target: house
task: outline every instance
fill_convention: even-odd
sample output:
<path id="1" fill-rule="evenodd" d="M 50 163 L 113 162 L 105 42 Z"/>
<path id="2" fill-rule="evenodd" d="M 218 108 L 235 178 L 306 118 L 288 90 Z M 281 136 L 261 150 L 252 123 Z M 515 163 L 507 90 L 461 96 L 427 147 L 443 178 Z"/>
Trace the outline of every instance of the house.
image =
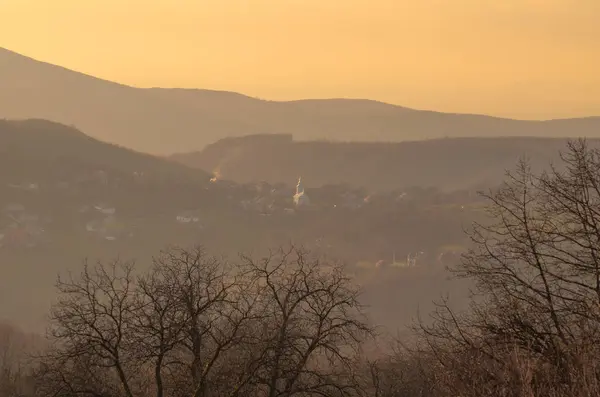
<path id="1" fill-rule="evenodd" d="M 116 208 L 104 205 L 98 205 L 94 206 L 94 210 L 95 209 L 101 213 L 105 215 L 114 215 L 116 212 Z"/>
<path id="2" fill-rule="evenodd" d="M 85 227 L 87 232 L 93 233 L 105 239 L 111 240 L 111 241 L 116 239 L 120 236 L 124 234 L 126 228 L 125 224 L 121 222 L 113 215 L 109 215 L 100 219 L 95 219 L 90 221 L 86 223 Z"/>
<path id="3" fill-rule="evenodd" d="M 179 223 L 185 224 L 192 223 L 197 223 L 199 222 L 199 218 L 194 216 L 186 215 L 179 215 L 176 217 L 176 221 Z"/>
<path id="4" fill-rule="evenodd" d="M 37 183 L 22 183 L 20 184 L 9 184 L 8 186 L 12 188 L 20 189 L 33 192 L 39 190 L 39 184 Z"/>
<path id="5" fill-rule="evenodd" d="M 196 211 L 188 210 L 187 211 L 183 211 L 178 214 L 175 218 L 177 223 L 184 224 L 198 224 L 200 221 L 200 217 L 197 213 Z"/>

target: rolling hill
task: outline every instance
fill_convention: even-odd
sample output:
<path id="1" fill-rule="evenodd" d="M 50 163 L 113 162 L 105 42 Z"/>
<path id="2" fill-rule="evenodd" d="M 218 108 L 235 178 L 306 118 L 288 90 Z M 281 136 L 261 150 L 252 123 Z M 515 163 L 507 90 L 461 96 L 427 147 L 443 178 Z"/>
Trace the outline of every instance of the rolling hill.
<path id="1" fill-rule="evenodd" d="M 504 178 L 506 170 L 514 169 L 517 161 L 524 156 L 530 159 L 534 167 L 543 167 L 560 159 L 560 151 L 565 149 L 566 139 L 509 137 L 501 138 L 454 138 L 394 143 L 346 143 L 319 141 L 295 141 L 291 135 L 259 135 L 224 139 L 208 146 L 200 152 L 176 154 L 171 158 L 188 166 L 202 169 L 208 172 L 218 172 L 222 177 L 241 183 L 254 182 L 263 180 L 272 183 L 292 183 L 301 175 L 308 186 L 315 187 L 332 184 L 345 184 L 377 191 L 387 191 L 414 186 L 439 188 L 445 190 L 486 188 L 497 184 Z M 589 139 L 589 144 L 600 147 L 600 139 Z"/>
<path id="2" fill-rule="evenodd" d="M 433 285 L 440 289 L 445 280 L 439 255 L 446 253 L 452 258 L 457 247 L 462 247 L 467 242 L 460 227 L 479 212 L 469 195 L 444 195 L 418 190 L 399 201 L 395 192 L 364 201 L 359 190 L 354 200 L 347 200 L 354 192 L 343 189 L 306 189 L 312 200 L 309 208 L 293 210 L 293 187 L 258 184 L 210 183 L 207 173 L 161 158 L 101 142 L 71 127 L 44 120 L 1 121 L 0 126 L 0 320 L 7 319 L 27 329 L 42 329 L 46 323 L 44 316 L 54 296 L 53 284 L 57 273 L 79 268 L 84 258 L 91 260 L 136 259 L 140 270 L 149 266 L 152 255 L 171 244 L 187 246 L 200 243 L 212 252 L 235 258 L 238 252 L 255 253 L 293 242 L 347 263 L 365 282 L 366 301 L 383 310 L 389 310 L 388 302 L 395 302 L 395 319 L 407 320 L 417 302 L 426 303 L 437 296 L 439 290 L 427 289 Z M 418 253 L 423 267 L 409 273 L 410 281 L 402 279 L 400 273 L 407 274 L 396 261 Z M 386 320 L 386 313 L 374 308 L 373 315 L 381 321 Z M 381 294 L 380 283 L 385 281 L 386 294 Z M 397 286 L 389 285 L 390 280 L 397 280 Z M 375 263 L 385 263 L 376 269 Z"/>
<path id="3" fill-rule="evenodd" d="M 292 134 L 296 140 L 328 139 L 336 141 L 362 141 L 391 142 L 448 137 L 540 136 L 549 137 L 600 137 L 600 117 L 543 121 L 521 121 L 477 115 L 453 114 L 416 110 L 369 100 L 337 99 L 278 102 L 261 100 L 235 93 L 206 90 L 186 89 L 136 88 L 100 79 L 26 57 L 0 47 L 0 118 L 41 118 L 77 126 L 95 138 L 149 153 L 164 154 L 202 149 L 205 145 L 223 138 L 255 134 Z"/>
<path id="4" fill-rule="evenodd" d="M 156 180 L 185 181 L 192 183 L 207 183 L 210 178 L 209 174 L 199 170 L 195 170 L 169 160 L 100 141 L 87 135 L 75 128 L 58 123 L 39 119 L 27 119 L 25 120 L 0 120 L 0 181 L 7 183 L 15 183 L 33 178 L 40 178 L 57 181 L 72 177 L 76 174 L 81 175 L 101 172 L 117 175 L 121 178 L 130 177 L 136 173 L 150 175 Z"/>

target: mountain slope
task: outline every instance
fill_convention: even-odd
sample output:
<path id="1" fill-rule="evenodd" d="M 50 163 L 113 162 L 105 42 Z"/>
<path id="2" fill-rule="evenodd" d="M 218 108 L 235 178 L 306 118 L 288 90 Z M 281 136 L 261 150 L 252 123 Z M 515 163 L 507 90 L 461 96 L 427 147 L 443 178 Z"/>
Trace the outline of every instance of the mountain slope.
<path id="1" fill-rule="evenodd" d="M 78 130 L 58 123 L 37 119 L 26 120 L 0 120 L 0 181 L 6 183 L 21 183 L 32 178 L 41 178 L 56 182 L 83 176 L 100 172 L 112 174 L 119 178 L 131 178 L 135 173 L 147 176 L 157 180 L 184 181 L 191 183 L 207 182 L 210 177 L 207 173 L 189 168 L 168 160 L 99 141 L 86 135 Z"/>
<path id="2" fill-rule="evenodd" d="M 447 190 L 491 186 L 501 181 L 507 169 L 513 170 L 519 158 L 526 155 L 537 168 L 559 160 L 559 152 L 565 149 L 566 140 L 550 138 L 466 138 L 440 139 L 395 143 L 344 143 L 311 141 L 297 142 L 289 135 L 271 136 L 252 136 L 224 139 L 208 146 L 201 152 L 172 155 L 173 159 L 189 166 L 219 173 L 223 177 L 237 182 L 264 181 L 272 183 L 293 183 L 300 174 L 309 186 L 319 186 L 339 183 L 376 190 L 392 190 L 411 186 L 434 187 Z M 591 139 L 589 144 L 600 147 L 600 139 Z"/>
<path id="3" fill-rule="evenodd" d="M 275 133 L 292 134 L 298 140 L 323 139 L 347 141 L 403 141 L 445 137 L 504 136 L 544 136 L 561 137 L 600 136 L 600 118 L 589 118 L 547 121 L 521 121 L 474 115 L 464 115 L 415 110 L 373 101 L 344 99 L 310 100 L 283 102 L 265 101 L 234 93 L 205 90 L 170 89 L 141 89 L 114 83 L 29 58 L 0 48 L 0 117 L 13 118 L 42 118 L 77 126 L 96 138 L 142 151 L 162 154 L 202 149 L 206 144 L 227 137 L 254 134 Z"/>
<path id="4" fill-rule="evenodd" d="M 235 258 L 239 251 L 257 254 L 291 241 L 350 264 L 362 264 L 356 272 L 370 282 L 365 289 L 377 292 L 366 296 L 366 302 L 382 309 L 373 312 L 375 320 L 386 321 L 386 300 L 395 301 L 394 318 L 401 322 L 408 319 L 417 304 L 426 304 L 440 293 L 442 262 L 438 261 L 440 253 L 466 243 L 460 231 L 461 222 L 476 211 L 461 211 L 456 206 L 473 204 L 467 196 L 448 195 L 442 199 L 447 205 L 438 208 L 431 206 L 430 192 L 417 192 L 405 202 L 396 202 L 393 195 L 383 195 L 360 208 L 346 208 L 341 205 L 344 191 L 308 188 L 314 206 L 304 211 L 289 211 L 293 204 L 293 188 L 267 185 L 238 185 L 226 183 L 209 183 L 207 174 L 167 160 L 98 141 L 71 127 L 43 120 L 0 121 L 0 319 L 8 318 L 29 329 L 43 329 L 49 304 L 55 298 L 53 286 L 57 272 L 78 271 L 84 258 L 90 260 L 136 259 L 137 269 L 142 270 L 152 265 L 151 256 L 168 245 L 189 246 L 200 243 L 212 252 Z M 382 260 L 389 264 L 395 253 L 400 257 L 419 251 L 429 252 L 421 258 L 423 267 L 415 270 L 410 282 L 400 280 L 402 269 L 389 267 L 389 272 L 377 273 L 375 264 Z M 389 284 L 390 280 L 398 280 L 399 287 Z M 380 282 L 388 293 L 381 294 Z"/>

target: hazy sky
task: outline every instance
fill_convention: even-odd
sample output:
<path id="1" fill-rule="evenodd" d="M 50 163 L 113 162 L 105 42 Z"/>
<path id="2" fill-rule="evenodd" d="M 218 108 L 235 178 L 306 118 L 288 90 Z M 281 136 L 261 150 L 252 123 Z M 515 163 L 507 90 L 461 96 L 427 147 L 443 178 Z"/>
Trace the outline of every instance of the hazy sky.
<path id="1" fill-rule="evenodd" d="M 364 97 L 416 108 L 462 112 L 484 113 L 523 118 L 549 118 L 600 114 L 600 0 L 133 0 L 0 0 L 0 46 L 43 60 L 100 77 L 136 86 L 188 87 L 232 90 L 267 99 L 295 99 L 313 97 Z"/>

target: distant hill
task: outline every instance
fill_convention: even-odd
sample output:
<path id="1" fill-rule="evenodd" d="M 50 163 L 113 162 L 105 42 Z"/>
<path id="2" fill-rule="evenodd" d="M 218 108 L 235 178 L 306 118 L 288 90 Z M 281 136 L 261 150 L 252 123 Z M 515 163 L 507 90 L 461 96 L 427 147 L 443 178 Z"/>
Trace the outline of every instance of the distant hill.
<path id="1" fill-rule="evenodd" d="M 600 117 L 544 121 L 521 121 L 476 115 L 454 114 L 415 110 L 374 101 L 344 99 L 306 100 L 283 102 L 265 101 L 235 93 L 204 90 L 172 89 L 141 89 L 110 82 L 26 57 L 0 47 L 0 117 L 13 118 L 41 118 L 77 126 L 96 138 L 146 152 L 165 154 L 201 149 L 206 145 L 222 138 L 256 134 L 291 134 L 298 140 L 325 139 L 339 141 L 364 141 L 391 142 L 448 137 L 542 136 L 549 137 L 600 137 Z"/>
<path id="2" fill-rule="evenodd" d="M 406 321 L 418 305 L 422 307 L 439 294 L 445 279 L 442 266 L 453 260 L 468 241 L 461 232 L 461 225 L 478 216 L 481 203 L 463 192 L 445 195 L 433 190 L 424 189 L 369 196 L 361 189 L 348 189 L 344 187 L 306 188 L 311 204 L 307 208 L 293 209 L 293 187 L 267 184 L 236 184 L 225 181 L 210 183 L 208 173 L 171 161 L 98 141 L 71 127 L 43 120 L 0 121 L 0 320 L 8 319 L 28 329 L 43 329 L 47 309 L 54 296 L 53 283 L 57 273 L 77 269 L 86 256 L 92 263 L 97 259 L 136 259 L 140 270 L 150 265 L 150 257 L 169 244 L 188 245 L 201 243 L 212 252 L 235 258 L 238 251 L 257 254 L 281 244 L 295 242 L 324 255 L 345 262 L 364 284 L 367 303 L 386 311 L 373 311 L 374 318 L 385 323 L 391 313 L 400 324 Z M 409 279 L 400 280 L 410 257 L 419 255 L 419 267 Z M 286 136 L 258 137 L 263 144 Z M 387 301 L 395 303 L 390 310 Z"/>
<path id="3" fill-rule="evenodd" d="M 206 172 L 195 170 L 172 161 L 100 141 L 90 137 L 73 127 L 45 120 L 30 119 L 26 120 L 0 120 L 0 181 L 15 183 L 35 179 L 57 182 L 71 179 L 75 176 L 92 175 L 99 172 L 130 178 L 135 174 L 150 176 L 154 179 L 203 183 L 207 183 L 210 177 Z"/>
<path id="4" fill-rule="evenodd" d="M 521 156 L 527 156 L 537 168 L 559 160 L 560 151 L 565 149 L 566 139 L 539 138 L 466 138 L 440 139 L 395 143 L 341 143 L 321 141 L 294 141 L 291 135 L 259 135 L 219 140 L 199 152 L 176 154 L 171 158 L 186 165 L 218 173 L 223 177 L 237 182 L 266 181 L 270 183 L 293 183 L 301 175 L 307 185 L 316 187 L 331 184 L 344 184 L 376 190 L 391 190 L 413 186 L 432 187 L 446 190 L 479 188 L 494 185 L 503 179 L 506 170 L 512 170 Z M 592 139 L 589 144 L 600 145 L 600 140 Z"/>

